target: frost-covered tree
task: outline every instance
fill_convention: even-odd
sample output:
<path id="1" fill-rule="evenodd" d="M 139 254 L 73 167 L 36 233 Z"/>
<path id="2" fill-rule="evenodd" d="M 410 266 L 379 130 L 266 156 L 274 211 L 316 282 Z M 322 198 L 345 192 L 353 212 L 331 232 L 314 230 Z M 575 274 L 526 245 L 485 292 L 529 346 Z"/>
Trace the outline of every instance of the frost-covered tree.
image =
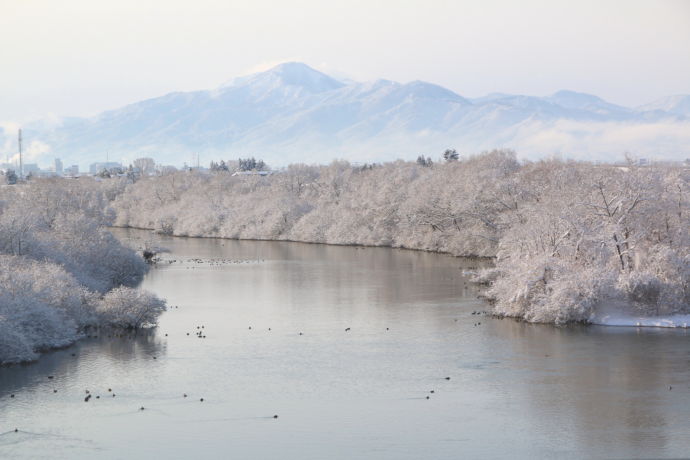
<path id="1" fill-rule="evenodd" d="M 108 179 L 112 177 L 111 172 L 109 169 L 104 168 L 102 169 L 96 173 L 96 176 L 103 179 Z"/>
<path id="2" fill-rule="evenodd" d="M 228 166 L 223 159 L 218 163 L 214 162 L 216 161 L 211 161 L 209 169 L 214 172 L 225 172 L 229 171 L 229 167 Z"/>
<path id="3" fill-rule="evenodd" d="M 109 207 L 111 200 L 123 191 L 124 183 L 117 179 L 102 182 L 39 178 L 18 188 L 8 187 L 0 189 L 0 364 L 17 362 L 34 359 L 41 350 L 69 344 L 79 338 L 83 329 L 89 326 L 107 324 L 130 327 L 130 322 L 112 322 L 112 317 L 101 311 L 103 303 L 99 298 L 115 288 L 134 285 L 140 280 L 146 269 L 145 263 L 134 251 L 123 246 L 104 227 L 112 222 L 114 216 Z M 142 325 L 155 323 L 155 313 L 160 311 L 161 301 L 148 294 L 129 292 L 130 296 L 140 303 L 150 301 L 150 305 L 138 305 L 143 310 L 150 308 L 151 313 Z"/>
<path id="4" fill-rule="evenodd" d="M 143 158 L 138 158 L 133 161 L 133 166 L 138 170 L 141 175 L 148 175 L 152 174 L 155 170 L 156 164 L 153 158 L 147 157 L 141 157 Z"/>
<path id="5" fill-rule="evenodd" d="M 541 182 L 538 196 L 524 204 L 521 219 L 514 222 L 501 238 L 493 284 L 488 294 L 495 300 L 497 313 L 543 322 L 587 321 L 597 314 L 609 310 L 631 314 L 652 315 L 688 312 L 690 307 L 688 267 L 690 256 L 687 232 L 690 225 L 686 215 L 689 203 L 681 192 L 668 201 L 669 177 L 681 178 L 673 185 L 687 191 L 688 181 L 679 170 L 659 168 L 638 168 L 559 163 L 528 168 L 533 182 L 536 176 Z M 544 174 L 539 169 L 548 167 L 549 176 Z"/>
<path id="6" fill-rule="evenodd" d="M 426 157 L 426 159 L 423 155 L 419 155 L 416 161 L 418 165 L 425 167 L 429 167 L 433 165 L 433 162 L 430 157 Z"/>
<path id="7" fill-rule="evenodd" d="M 119 287 L 108 292 L 99 303 L 96 310 L 102 322 L 110 326 L 121 327 L 136 329 L 143 327 L 150 326 L 155 324 L 159 315 L 166 310 L 165 302 L 150 293 L 126 287 Z"/>
<path id="8" fill-rule="evenodd" d="M 250 171 L 254 170 L 259 171 L 267 170 L 269 168 L 263 160 L 257 160 L 253 157 L 250 158 L 244 159 L 240 158 L 238 161 L 238 169 L 241 171 Z"/>

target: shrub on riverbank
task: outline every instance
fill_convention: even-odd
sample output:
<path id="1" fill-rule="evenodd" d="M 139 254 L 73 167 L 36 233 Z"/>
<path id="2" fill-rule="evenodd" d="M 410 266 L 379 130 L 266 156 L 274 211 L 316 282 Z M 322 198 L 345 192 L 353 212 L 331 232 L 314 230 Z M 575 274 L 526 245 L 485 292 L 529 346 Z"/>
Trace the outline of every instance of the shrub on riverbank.
<path id="1" fill-rule="evenodd" d="M 0 344 L 0 364 L 34 359 L 38 350 L 68 345 L 78 338 L 78 324 L 91 323 L 94 319 L 93 315 L 82 313 L 94 311 L 90 304 L 94 297 L 63 269 L 55 264 L 32 261 L 24 257 L 10 256 L 0 256 L 0 326 L 3 338 Z"/>
<path id="2" fill-rule="evenodd" d="M 99 303 L 96 310 L 100 318 L 101 324 L 105 324 L 113 327 L 118 327 L 134 329 L 150 326 L 155 324 L 159 315 L 166 310 L 165 302 L 154 295 L 145 291 L 124 287 L 120 287 L 114 289 L 107 293 Z"/>
<path id="3" fill-rule="evenodd" d="M 75 186 L 72 181 L 39 181 L 3 189 L 0 193 L 0 364 L 19 362 L 35 359 L 41 350 L 65 346 L 77 340 L 85 327 L 105 323 L 121 327 L 130 327 L 129 322 L 115 321 L 103 312 L 102 305 L 106 303 L 112 288 L 137 283 L 145 272 L 147 266 L 134 251 L 125 247 L 101 226 L 112 221 L 112 211 L 107 211 L 107 189 L 97 187 L 92 184 Z M 146 305 L 139 305 L 140 310 L 148 308 L 148 303 L 157 307 L 154 312 L 163 310 L 165 303 L 149 294 L 137 294 L 135 301 Z M 155 313 L 147 317 L 146 325 L 155 323 Z"/>
<path id="4" fill-rule="evenodd" d="M 594 314 L 611 313 L 645 316 L 672 315 L 690 312 L 690 175 L 680 167 L 618 167 L 607 165 L 545 163 L 529 167 L 533 176 L 530 189 L 536 192 L 535 198 L 522 203 L 514 221 L 500 239 L 493 283 L 487 294 L 495 301 L 495 313 L 541 322 L 589 321 Z"/>

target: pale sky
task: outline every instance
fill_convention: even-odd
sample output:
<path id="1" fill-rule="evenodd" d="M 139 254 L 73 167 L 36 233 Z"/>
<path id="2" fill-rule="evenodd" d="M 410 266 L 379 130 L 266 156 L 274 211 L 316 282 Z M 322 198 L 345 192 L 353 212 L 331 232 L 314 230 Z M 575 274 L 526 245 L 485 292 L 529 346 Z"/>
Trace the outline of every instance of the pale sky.
<path id="1" fill-rule="evenodd" d="M 22 122 L 47 116 L 88 115 L 170 92 L 212 88 L 236 76 L 286 61 L 301 61 L 328 73 L 364 81 L 384 78 L 398 81 L 425 80 L 445 86 L 466 97 L 478 97 L 494 91 L 542 96 L 564 89 L 593 93 L 617 104 L 635 106 L 672 94 L 690 94 L 690 1 L 534 1 L 354 0 L 348 1 L 302 0 L 298 1 L 128 0 L 0 0 L 0 122 Z"/>

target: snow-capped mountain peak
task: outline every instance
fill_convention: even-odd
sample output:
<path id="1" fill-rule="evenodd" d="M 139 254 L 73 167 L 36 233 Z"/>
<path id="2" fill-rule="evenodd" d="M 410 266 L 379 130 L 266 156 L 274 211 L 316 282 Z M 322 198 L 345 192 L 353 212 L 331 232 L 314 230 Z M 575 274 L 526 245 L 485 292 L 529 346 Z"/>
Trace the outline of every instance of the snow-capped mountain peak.
<path id="1" fill-rule="evenodd" d="M 597 96 L 568 90 L 561 90 L 546 98 L 546 99 L 556 104 L 566 108 L 577 109 L 584 109 L 590 106 L 594 106 L 600 104 L 606 104 L 605 101 Z"/>
<path id="2" fill-rule="evenodd" d="M 223 85 L 225 87 L 245 87 L 249 86 L 266 88 L 289 87 L 298 87 L 310 93 L 317 93 L 334 90 L 345 86 L 345 84 L 305 64 L 297 62 L 287 62 L 278 65 L 266 71 L 253 74 L 233 79 L 229 84 Z"/>

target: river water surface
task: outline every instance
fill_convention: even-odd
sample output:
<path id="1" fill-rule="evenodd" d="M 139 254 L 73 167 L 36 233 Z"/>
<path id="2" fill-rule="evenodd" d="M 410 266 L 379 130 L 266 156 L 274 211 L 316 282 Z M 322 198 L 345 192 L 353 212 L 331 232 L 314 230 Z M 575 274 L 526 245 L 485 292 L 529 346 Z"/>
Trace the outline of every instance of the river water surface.
<path id="1" fill-rule="evenodd" d="M 479 266 L 480 262 L 415 251 L 270 242 L 154 237 L 147 231 L 119 230 L 115 234 L 133 244 L 152 237 L 169 250 L 141 285 L 167 299 L 172 308 L 161 317 L 159 328 L 135 336 L 115 337 L 104 331 L 69 348 L 48 353 L 34 364 L 0 368 L 0 458 L 102 458 L 373 459 L 681 457 L 690 456 L 690 341 L 684 330 L 530 325 L 471 314 L 485 308 L 462 271 Z M 84 403 L 87 389 L 93 397 Z"/>

